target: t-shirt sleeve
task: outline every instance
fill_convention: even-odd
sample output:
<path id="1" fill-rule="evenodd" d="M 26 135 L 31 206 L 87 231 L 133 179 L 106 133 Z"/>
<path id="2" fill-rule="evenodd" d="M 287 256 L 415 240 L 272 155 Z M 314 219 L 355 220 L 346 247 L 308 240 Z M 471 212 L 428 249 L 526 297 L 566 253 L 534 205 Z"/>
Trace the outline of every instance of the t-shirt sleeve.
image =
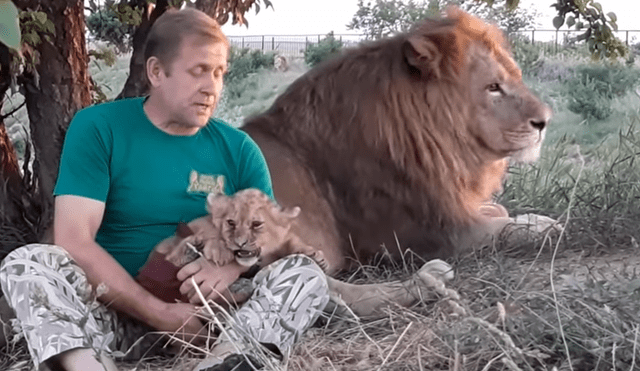
<path id="1" fill-rule="evenodd" d="M 87 110 L 77 112 L 69 126 L 66 134 L 60 161 L 58 178 L 54 191 L 54 196 L 63 195 L 73 195 L 85 197 L 105 202 L 109 188 L 109 148 L 105 132 L 101 132 L 96 122 L 96 117 L 92 117 Z"/>
<path id="2" fill-rule="evenodd" d="M 272 199 L 275 200 L 273 193 L 271 178 L 266 161 L 258 145 L 247 135 L 242 145 L 241 152 L 241 157 L 239 173 L 240 177 L 240 189 L 255 188 L 261 190 Z"/>

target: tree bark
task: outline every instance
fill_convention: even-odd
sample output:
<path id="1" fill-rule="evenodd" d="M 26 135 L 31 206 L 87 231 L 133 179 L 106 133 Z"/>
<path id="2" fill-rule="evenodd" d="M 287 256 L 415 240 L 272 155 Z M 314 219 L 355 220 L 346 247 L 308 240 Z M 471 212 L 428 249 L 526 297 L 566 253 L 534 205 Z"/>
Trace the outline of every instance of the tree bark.
<path id="1" fill-rule="evenodd" d="M 165 12 L 169 8 L 169 4 L 168 0 L 157 0 L 154 9 L 147 6 L 144 0 L 135 4 L 130 4 L 133 6 L 139 6 L 144 7 L 143 19 L 141 24 L 136 30 L 133 36 L 132 44 L 133 48 L 130 64 L 129 75 L 122 90 L 115 99 L 119 99 L 142 96 L 148 94 L 148 82 L 146 78 L 145 71 L 144 49 L 147 36 L 151 27 L 157 18 Z"/>
<path id="2" fill-rule="evenodd" d="M 88 57 L 85 40 L 84 5 L 82 0 L 52 1 L 40 0 L 38 5 L 55 24 L 55 34 L 50 43 L 44 40 L 38 47 L 41 62 L 36 69 L 39 76 L 39 85 L 36 76 L 26 76 L 25 84 L 25 96 L 38 170 L 37 175 L 42 193 L 49 203 L 57 176 L 60 154 L 65 133 L 69 123 L 76 111 L 91 104 L 91 82 L 88 72 Z"/>
<path id="3" fill-rule="evenodd" d="M 77 110 L 91 104 L 91 82 L 88 72 L 88 57 L 85 41 L 84 7 L 83 0 L 52 1 L 48 0 L 13 0 L 19 9 L 36 9 L 45 13 L 55 26 L 55 33 L 49 42 L 44 39 L 36 48 L 40 55 L 40 62 L 35 69 L 36 73 L 25 72 L 18 80 L 24 90 L 35 157 L 33 165 L 34 179 L 23 179 L 22 183 L 34 185 L 18 204 L 24 222 L 29 225 L 33 233 L 17 242 L 30 242 L 41 241 L 51 226 L 53 211 L 53 190 L 57 176 L 61 148 L 68 124 Z M 4 199 L 0 207 L 17 207 Z M 6 253 L 10 242 L 4 241 L 2 249 Z M 23 176 L 31 176 L 27 171 Z"/>

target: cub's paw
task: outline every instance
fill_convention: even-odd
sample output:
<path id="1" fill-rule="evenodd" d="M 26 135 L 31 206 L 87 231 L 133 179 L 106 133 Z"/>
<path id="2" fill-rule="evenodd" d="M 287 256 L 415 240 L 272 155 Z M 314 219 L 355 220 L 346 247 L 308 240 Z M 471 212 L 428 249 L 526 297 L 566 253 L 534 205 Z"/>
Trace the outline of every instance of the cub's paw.
<path id="1" fill-rule="evenodd" d="M 324 272 L 327 272 L 330 267 L 329 263 L 328 262 L 325 257 L 323 252 L 318 250 L 315 250 L 311 253 L 306 255 L 313 259 Z"/>
<path id="2" fill-rule="evenodd" d="M 233 262 L 235 258 L 233 251 L 224 246 L 220 246 L 220 244 L 217 244 L 212 241 L 208 241 L 205 245 L 202 252 L 205 258 L 215 264 L 221 266 Z"/>

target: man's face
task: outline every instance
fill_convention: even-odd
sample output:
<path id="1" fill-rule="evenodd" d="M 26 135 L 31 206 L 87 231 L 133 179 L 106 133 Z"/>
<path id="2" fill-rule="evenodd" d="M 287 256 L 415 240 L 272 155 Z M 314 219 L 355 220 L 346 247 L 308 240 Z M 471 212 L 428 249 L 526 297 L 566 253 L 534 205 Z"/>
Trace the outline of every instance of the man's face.
<path id="1" fill-rule="evenodd" d="M 197 37 L 187 37 L 182 42 L 180 51 L 169 67 L 164 69 L 164 74 L 154 94 L 159 94 L 163 103 L 168 122 L 184 129 L 204 127 L 213 113 L 218 102 L 223 85 L 223 77 L 227 69 L 227 46 L 222 43 L 208 43 Z"/>

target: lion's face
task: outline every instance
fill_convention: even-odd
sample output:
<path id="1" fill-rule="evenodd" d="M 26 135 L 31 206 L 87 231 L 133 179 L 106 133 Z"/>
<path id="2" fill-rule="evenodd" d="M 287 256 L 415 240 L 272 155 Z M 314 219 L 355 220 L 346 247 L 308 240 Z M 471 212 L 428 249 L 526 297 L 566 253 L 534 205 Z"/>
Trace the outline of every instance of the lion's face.
<path id="1" fill-rule="evenodd" d="M 298 207 L 283 209 L 272 201 L 263 193 L 254 189 L 247 189 L 237 193 L 232 197 L 221 195 L 208 197 L 208 207 L 215 228 L 219 230 L 224 246 L 232 251 L 237 262 L 245 266 L 251 266 L 257 263 L 263 250 L 267 250 L 280 246 L 289 229 L 292 222 L 298 215 L 300 211 Z"/>
<path id="2" fill-rule="evenodd" d="M 546 131 L 546 127 L 551 115 L 551 110 L 529 91 L 519 76 L 506 70 L 504 66 L 496 61 L 495 57 L 485 48 L 474 46 L 474 50 L 469 53 L 470 93 L 472 101 L 469 128 L 472 134 L 489 153 L 499 158 L 509 157 L 517 161 L 531 162 L 538 158 L 540 150 Z"/>

